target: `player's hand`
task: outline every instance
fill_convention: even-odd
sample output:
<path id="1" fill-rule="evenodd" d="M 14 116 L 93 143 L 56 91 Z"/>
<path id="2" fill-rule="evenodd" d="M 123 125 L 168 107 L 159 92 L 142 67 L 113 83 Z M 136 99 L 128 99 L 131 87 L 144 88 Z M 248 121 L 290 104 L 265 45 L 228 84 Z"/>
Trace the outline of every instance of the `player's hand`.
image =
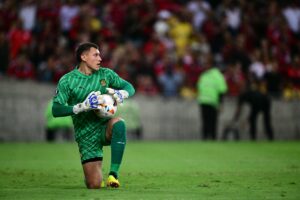
<path id="1" fill-rule="evenodd" d="M 100 103 L 101 96 L 101 92 L 99 91 L 94 91 L 90 93 L 87 97 L 83 103 L 84 104 L 84 108 L 87 110 L 96 109 Z"/>
<path id="2" fill-rule="evenodd" d="M 129 97 L 129 93 L 125 90 L 117 90 L 110 88 L 105 89 L 107 90 L 108 94 L 111 94 L 115 100 L 119 103 L 123 103 L 124 99 L 128 98 Z"/>
<path id="3" fill-rule="evenodd" d="M 97 109 L 99 104 L 102 103 L 101 100 L 103 101 L 103 99 L 101 97 L 101 92 L 99 91 L 92 91 L 86 98 L 84 101 L 84 102 L 77 104 L 73 107 L 73 111 L 76 115 L 77 114 L 81 112 L 85 112 L 90 110 Z"/>
<path id="4" fill-rule="evenodd" d="M 104 98 L 103 95 L 98 95 L 97 100 L 98 98 L 98 104 L 96 108 L 92 110 L 102 110 L 106 108 L 103 106 L 104 102 Z"/>

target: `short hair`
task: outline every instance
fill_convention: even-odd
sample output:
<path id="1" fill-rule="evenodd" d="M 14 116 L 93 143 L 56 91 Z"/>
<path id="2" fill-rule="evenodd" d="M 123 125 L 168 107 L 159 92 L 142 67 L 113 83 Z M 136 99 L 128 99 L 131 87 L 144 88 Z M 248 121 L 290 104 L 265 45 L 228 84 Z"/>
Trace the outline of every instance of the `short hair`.
<path id="1" fill-rule="evenodd" d="M 86 51 L 90 50 L 90 48 L 93 48 L 91 47 L 98 49 L 99 51 L 99 46 L 96 44 L 90 42 L 87 42 L 83 43 L 79 44 L 79 45 L 76 49 L 76 59 L 79 64 L 82 61 L 81 58 L 82 53 Z"/>

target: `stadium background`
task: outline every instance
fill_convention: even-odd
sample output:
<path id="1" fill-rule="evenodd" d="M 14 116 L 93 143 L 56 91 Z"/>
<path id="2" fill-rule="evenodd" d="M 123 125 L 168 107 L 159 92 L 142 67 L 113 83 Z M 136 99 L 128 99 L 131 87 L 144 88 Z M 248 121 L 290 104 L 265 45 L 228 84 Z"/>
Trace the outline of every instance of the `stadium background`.
<path id="1" fill-rule="evenodd" d="M 1 132 L 0 139 L 6 141 L 22 140 L 29 141 L 44 140 L 44 111 L 46 104 L 54 92 L 58 79 L 64 74 L 74 68 L 74 49 L 79 42 L 91 41 L 100 45 L 104 66 L 114 69 L 119 75 L 135 85 L 137 94 L 134 99 L 141 108 L 141 116 L 145 139 L 199 139 L 201 125 L 198 114 L 198 107 L 195 99 L 196 93 L 195 83 L 202 71 L 206 68 L 207 58 L 213 57 L 214 63 L 224 72 L 229 88 L 221 114 L 219 134 L 232 116 L 236 99 L 241 87 L 245 84 L 250 71 L 260 81 L 262 89 L 269 93 L 273 99 L 273 108 L 272 112 L 275 135 L 276 139 L 299 139 L 300 63 L 299 53 L 300 43 L 300 9 L 298 1 L 265 1 L 261 0 L 249 1 L 239 0 L 210 1 L 200 0 L 189 1 L 175 0 L 158 0 L 148 1 L 138 0 L 86 1 L 66 0 L 42 1 L 26 0 L 22 1 L 12 0 L 1 0 L 0 5 L 0 81 Z M 242 126 L 242 138 L 247 139 L 247 126 Z M 264 139 L 262 126 L 259 125 L 260 138 Z M 168 78 L 170 73 L 173 78 Z"/>
<path id="2" fill-rule="evenodd" d="M 299 1 L 281 0 L 138 0 L 88 0 L 84 1 L 50 0 L 0 0 L 0 200 L 19 199 L 150 199 L 289 199 L 300 200 L 299 186 L 300 182 L 299 138 L 300 130 L 299 93 L 300 69 L 299 52 L 300 14 Z M 77 146 L 75 142 L 45 142 L 45 120 L 44 113 L 47 103 L 53 95 L 57 81 L 63 74 L 74 68 L 74 49 L 77 44 L 88 40 L 97 43 L 101 46 L 103 65 L 113 69 L 125 79 L 133 83 L 137 91 L 133 99 L 139 106 L 145 141 L 128 141 L 120 175 L 121 186 L 117 191 L 106 188 L 99 190 L 86 190 Z M 240 89 L 246 81 L 250 71 L 255 74 L 261 85 L 261 89 L 269 93 L 273 100 L 272 116 L 276 141 L 266 141 L 259 117 L 259 142 L 248 141 L 247 126 L 241 122 L 242 138 L 243 142 L 200 141 L 200 124 L 198 107 L 195 97 L 195 82 L 206 66 L 206 59 L 211 57 L 224 74 L 229 86 L 220 117 L 219 134 L 231 118 Z M 103 174 L 107 177 L 110 161 L 110 148 L 106 147 L 103 163 Z M 245 111 L 241 121 L 245 121 L 247 112 Z M 171 73 L 176 78 L 167 79 Z"/>

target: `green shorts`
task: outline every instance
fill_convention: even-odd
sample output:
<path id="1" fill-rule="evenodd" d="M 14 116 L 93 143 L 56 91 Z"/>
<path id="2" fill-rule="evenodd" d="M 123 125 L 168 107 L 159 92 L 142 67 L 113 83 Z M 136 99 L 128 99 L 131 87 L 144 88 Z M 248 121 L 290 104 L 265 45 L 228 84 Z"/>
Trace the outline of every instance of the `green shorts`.
<path id="1" fill-rule="evenodd" d="M 102 160 L 103 156 L 103 146 L 107 146 L 111 143 L 107 141 L 105 131 L 106 133 L 106 125 L 103 125 L 95 131 L 93 132 L 89 132 L 81 137 L 76 139 L 76 141 L 78 144 L 81 160 L 82 164 L 83 164 L 90 161 Z"/>

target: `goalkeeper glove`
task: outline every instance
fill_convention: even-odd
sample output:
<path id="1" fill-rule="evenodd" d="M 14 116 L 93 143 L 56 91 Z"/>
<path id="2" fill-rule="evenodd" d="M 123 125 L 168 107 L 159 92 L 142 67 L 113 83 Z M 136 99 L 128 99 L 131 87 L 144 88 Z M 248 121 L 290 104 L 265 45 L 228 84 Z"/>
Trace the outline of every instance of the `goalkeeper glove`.
<path id="1" fill-rule="evenodd" d="M 111 94 L 115 100 L 119 103 L 123 103 L 124 99 L 125 99 L 129 97 L 129 93 L 125 90 L 117 90 L 110 88 L 105 89 L 108 91 L 108 94 Z"/>
<path id="2" fill-rule="evenodd" d="M 76 114 L 80 113 L 81 112 L 85 112 L 90 110 L 97 109 L 99 104 L 103 103 L 103 98 L 101 98 L 101 92 L 99 91 L 92 91 L 87 97 L 84 102 L 76 104 L 73 108 L 73 112 Z"/>

